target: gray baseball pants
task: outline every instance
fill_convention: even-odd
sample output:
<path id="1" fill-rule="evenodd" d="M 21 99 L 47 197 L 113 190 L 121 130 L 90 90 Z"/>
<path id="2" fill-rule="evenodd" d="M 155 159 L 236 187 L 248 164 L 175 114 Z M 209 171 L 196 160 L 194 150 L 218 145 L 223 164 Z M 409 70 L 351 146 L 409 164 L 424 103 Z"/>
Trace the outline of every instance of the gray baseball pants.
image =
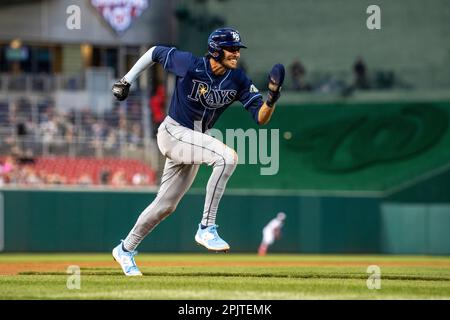
<path id="1" fill-rule="evenodd" d="M 228 180 L 235 169 L 238 162 L 237 154 L 234 150 L 215 138 L 201 132 L 192 130 L 181 125 L 170 117 L 168 115 L 158 129 L 157 140 L 158 146 L 163 155 L 167 157 L 162 176 L 159 190 L 156 197 L 150 205 L 142 211 L 136 223 L 124 241 L 124 248 L 133 252 L 143 239 L 164 219 L 175 210 L 181 199 L 191 186 L 198 171 L 200 164 L 204 163 L 214 168 L 207 184 L 203 215 L 201 223 L 206 226 L 215 224 L 218 206 L 225 189 Z"/>

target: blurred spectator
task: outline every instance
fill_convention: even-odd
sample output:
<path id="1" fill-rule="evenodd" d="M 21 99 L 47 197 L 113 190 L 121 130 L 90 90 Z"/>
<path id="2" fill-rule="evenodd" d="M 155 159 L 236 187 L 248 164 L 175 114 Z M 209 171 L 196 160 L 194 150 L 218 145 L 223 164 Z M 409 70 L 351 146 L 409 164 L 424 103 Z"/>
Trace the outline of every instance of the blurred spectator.
<path id="1" fill-rule="evenodd" d="M 111 185 L 116 187 L 121 186 L 123 186 L 127 185 L 127 180 L 125 175 L 125 171 L 122 169 L 120 169 L 115 172 L 114 173 L 111 179 Z"/>
<path id="2" fill-rule="evenodd" d="M 156 93 L 150 98 L 150 104 L 151 116 L 153 132 L 153 136 L 156 137 L 158 127 L 165 118 L 165 107 L 166 95 L 164 85 L 160 84 L 156 89 Z"/>
<path id="3" fill-rule="evenodd" d="M 111 132 L 110 130 L 107 137 L 106 137 L 104 145 L 105 149 L 110 150 L 108 151 L 115 150 L 119 146 L 117 137 L 117 133 L 115 131 L 111 130 Z"/>
<path id="4" fill-rule="evenodd" d="M 105 138 L 107 133 L 107 129 L 103 120 L 99 120 L 97 121 L 92 123 L 91 125 L 91 129 L 90 129 L 93 135 L 93 138 L 96 139 L 101 140 Z"/>
<path id="5" fill-rule="evenodd" d="M 27 133 L 26 120 L 22 118 L 19 118 L 16 124 L 17 145 L 19 149 L 23 151 L 25 148 L 25 141 L 27 137 L 28 131 Z"/>
<path id="6" fill-rule="evenodd" d="M 92 185 L 93 183 L 93 181 L 90 175 L 88 174 L 84 174 L 80 176 L 77 182 L 80 185 Z"/>
<path id="7" fill-rule="evenodd" d="M 393 88 L 395 83 L 395 79 L 394 72 L 392 71 L 388 71 L 378 70 L 375 75 L 375 87 L 379 89 L 391 89 Z"/>
<path id="8" fill-rule="evenodd" d="M 20 119 L 16 125 L 16 132 L 19 137 L 25 137 L 27 134 L 27 130 L 26 123 L 25 119 Z"/>
<path id="9" fill-rule="evenodd" d="M 118 139 L 120 145 L 124 145 L 126 143 L 128 134 L 128 128 L 127 121 L 126 117 L 122 116 L 121 115 L 119 122 L 119 127 L 117 131 L 117 135 Z"/>
<path id="10" fill-rule="evenodd" d="M 0 165 L 0 172 L 3 174 L 7 174 L 14 170 L 16 166 L 16 162 L 14 158 L 11 156 L 7 156 L 4 161 L 2 165 Z"/>
<path id="11" fill-rule="evenodd" d="M 134 149 L 142 145 L 141 142 L 142 138 L 141 127 L 139 123 L 134 123 L 132 126 L 131 133 L 130 131 L 129 139 L 130 147 Z"/>
<path id="12" fill-rule="evenodd" d="M 15 172 L 17 168 L 15 159 L 11 156 L 7 156 L 3 162 L 0 166 L 0 171 L 1 183 L 9 183 L 14 182 L 11 180 L 15 180 Z"/>
<path id="13" fill-rule="evenodd" d="M 132 178 L 132 184 L 136 186 L 148 185 L 149 183 L 149 179 L 148 175 L 147 175 L 143 173 L 137 172 L 139 173 L 135 173 Z"/>
<path id="14" fill-rule="evenodd" d="M 328 74 L 323 74 L 319 80 L 314 84 L 314 92 L 319 93 L 323 93 L 327 94 L 332 93 L 341 93 L 348 88 L 348 87 L 345 83 L 342 79 L 339 79 L 336 75 L 330 74 L 326 73 Z M 352 86 L 349 87 L 352 90 L 354 90 Z"/>
<path id="15" fill-rule="evenodd" d="M 51 173 L 51 174 L 46 175 L 47 179 L 46 183 L 49 184 L 61 185 L 62 184 L 67 184 L 67 178 L 59 174 L 55 173 Z"/>
<path id="16" fill-rule="evenodd" d="M 65 133 L 65 139 L 66 143 L 71 144 L 75 142 L 76 141 L 75 132 L 75 128 L 72 124 L 68 123 L 67 124 L 67 125 Z"/>
<path id="17" fill-rule="evenodd" d="M 308 91 L 311 89 L 310 86 L 305 83 L 304 82 L 304 77 L 306 73 L 306 71 L 303 65 L 300 61 L 301 60 L 295 59 L 297 60 L 294 60 L 290 67 L 291 76 L 293 85 L 293 89 L 297 91 Z"/>
<path id="18" fill-rule="evenodd" d="M 52 153 L 53 149 L 55 146 L 55 141 L 58 131 L 58 127 L 54 117 L 51 117 L 40 125 L 40 130 L 42 134 L 42 141 L 44 149 L 44 154 L 47 154 Z"/>
<path id="19" fill-rule="evenodd" d="M 109 183 L 111 173 L 108 168 L 103 168 L 100 172 L 99 176 L 99 180 L 101 185 L 108 185 Z"/>
<path id="20" fill-rule="evenodd" d="M 43 183 L 43 181 L 36 171 L 32 166 L 25 166 L 23 170 L 23 183 L 27 185 L 39 185 Z"/>
<path id="21" fill-rule="evenodd" d="M 16 163 L 19 165 L 34 165 L 35 163 L 35 158 L 33 153 L 31 150 L 27 150 L 23 151 L 19 149 L 18 148 L 19 151 L 14 154 L 14 155 L 16 159 Z"/>
<path id="22" fill-rule="evenodd" d="M 353 70 L 355 78 L 354 83 L 355 90 L 356 89 L 362 89 L 364 90 L 369 89 L 369 85 L 367 77 L 367 69 L 365 63 L 362 58 L 362 57 L 359 56 L 355 62 L 353 66 Z"/>

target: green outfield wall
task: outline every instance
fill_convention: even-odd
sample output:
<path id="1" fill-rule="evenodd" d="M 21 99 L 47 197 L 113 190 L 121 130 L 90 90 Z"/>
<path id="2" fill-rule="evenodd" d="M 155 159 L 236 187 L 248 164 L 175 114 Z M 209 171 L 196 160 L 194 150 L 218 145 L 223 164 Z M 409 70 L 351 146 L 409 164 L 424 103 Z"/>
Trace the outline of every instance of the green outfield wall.
<path id="1" fill-rule="evenodd" d="M 233 252 L 256 252 L 262 236 L 262 227 L 279 211 L 286 212 L 287 218 L 282 239 L 272 246 L 271 252 L 310 253 L 379 253 L 450 254 L 449 228 L 450 224 L 450 203 L 439 204 L 387 201 L 382 197 L 375 195 L 304 194 L 296 192 L 259 193 L 229 190 L 223 199 L 217 221 L 221 235 L 231 244 Z M 2 234 L 3 251 L 10 252 L 101 252 L 108 251 L 127 235 L 140 213 L 154 197 L 155 193 L 139 192 L 60 190 L 1 190 L 3 233 Z M 174 213 L 165 220 L 144 240 L 139 249 L 145 252 L 202 252 L 203 250 L 195 245 L 194 236 L 202 212 L 204 195 L 202 191 L 193 190 L 185 196 Z"/>
<path id="2" fill-rule="evenodd" d="M 229 188 L 244 189 L 265 189 L 381 191 L 396 187 L 436 169 L 450 164 L 450 101 L 378 102 L 364 103 L 343 99 L 334 102 L 324 103 L 305 103 L 279 104 L 268 126 L 259 127 L 255 124 L 249 114 L 239 105 L 231 107 L 221 117 L 215 126 L 222 132 L 225 142 L 231 147 L 238 149 L 238 140 L 226 139 L 226 131 L 231 129 L 254 130 L 258 132 L 258 149 L 263 135 L 270 142 L 271 132 L 278 133 L 279 144 L 278 171 L 273 175 L 261 175 L 261 169 L 272 166 L 257 159 L 257 163 L 251 163 L 249 153 L 251 149 L 247 138 L 243 156 L 240 152 L 240 159 L 246 163 L 238 166 L 228 184 Z M 203 188 L 209 177 L 212 168 L 202 166 L 194 183 L 194 187 Z M 273 152 L 268 144 L 268 153 Z"/>

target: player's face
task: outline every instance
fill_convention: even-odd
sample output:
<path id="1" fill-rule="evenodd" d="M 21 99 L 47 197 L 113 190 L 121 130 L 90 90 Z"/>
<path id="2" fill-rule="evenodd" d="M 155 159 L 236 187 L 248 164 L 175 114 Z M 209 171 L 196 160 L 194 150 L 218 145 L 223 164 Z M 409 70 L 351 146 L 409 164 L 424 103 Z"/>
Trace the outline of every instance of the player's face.
<path id="1" fill-rule="evenodd" d="M 240 47 L 226 47 L 224 48 L 223 49 L 224 55 L 222 61 L 221 59 L 221 63 L 225 68 L 229 69 L 233 69 L 237 68 L 238 61 L 240 57 Z"/>

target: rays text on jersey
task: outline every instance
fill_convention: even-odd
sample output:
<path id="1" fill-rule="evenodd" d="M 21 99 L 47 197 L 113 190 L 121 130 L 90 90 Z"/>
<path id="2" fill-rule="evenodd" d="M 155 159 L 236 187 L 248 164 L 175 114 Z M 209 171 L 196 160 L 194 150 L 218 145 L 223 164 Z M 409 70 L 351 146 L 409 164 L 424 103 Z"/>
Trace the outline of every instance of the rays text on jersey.
<path id="1" fill-rule="evenodd" d="M 233 102 L 236 96 L 237 92 L 236 90 L 231 90 L 211 89 L 208 83 L 198 80 L 194 79 L 192 80 L 193 84 L 192 90 L 188 98 L 194 101 L 199 101 L 206 108 L 213 109 L 220 108 Z"/>

